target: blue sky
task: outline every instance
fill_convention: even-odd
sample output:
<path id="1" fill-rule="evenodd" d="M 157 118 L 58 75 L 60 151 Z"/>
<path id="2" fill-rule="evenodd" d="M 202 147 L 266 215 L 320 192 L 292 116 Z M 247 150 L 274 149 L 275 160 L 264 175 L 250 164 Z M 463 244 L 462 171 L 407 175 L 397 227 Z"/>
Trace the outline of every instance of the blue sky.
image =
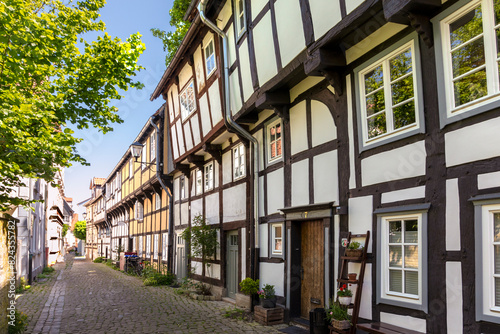
<path id="1" fill-rule="evenodd" d="M 106 5 L 101 11 L 101 19 L 106 25 L 106 29 L 109 35 L 118 37 L 124 40 L 133 33 L 140 32 L 147 48 L 138 61 L 145 69 L 140 72 L 137 77 L 145 86 L 141 91 L 133 89 L 123 93 L 124 98 L 119 101 L 114 101 L 114 105 L 119 108 L 119 114 L 125 123 L 120 124 L 113 124 L 114 130 L 104 135 L 95 129 L 75 130 L 75 135 L 84 141 L 77 146 L 78 152 L 92 165 L 84 166 L 76 164 L 65 170 L 65 196 L 73 198 L 74 208 L 79 214 L 79 220 L 83 219 L 80 213 L 84 212 L 83 207 L 77 207 L 76 204 L 90 197 L 89 185 L 92 177 L 107 177 L 126 151 L 148 119 L 164 102 L 161 97 L 151 103 L 149 99 L 165 70 L 165 54 L 162 43 L 158 38 L 154 37 L 150 31 L 151 28 L 158 28 L 171 31 L 169 11 L 174 0 L 108 0 Z M 86 40 L 91 40 L 93 36 L 85 36 Z"/>

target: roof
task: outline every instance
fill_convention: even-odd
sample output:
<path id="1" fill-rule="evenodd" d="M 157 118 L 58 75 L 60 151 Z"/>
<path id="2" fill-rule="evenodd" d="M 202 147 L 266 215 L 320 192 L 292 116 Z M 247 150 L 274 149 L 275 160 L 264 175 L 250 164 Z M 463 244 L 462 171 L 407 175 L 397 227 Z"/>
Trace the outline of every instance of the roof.
<path id="1" fill-rule="evenodd" d="M 89 189 L 91 189 L 95 186 L 101 186 L 105 184 L 106 179 L 105 178 L 101 178 L 96 177 L 92 178 Z"/>

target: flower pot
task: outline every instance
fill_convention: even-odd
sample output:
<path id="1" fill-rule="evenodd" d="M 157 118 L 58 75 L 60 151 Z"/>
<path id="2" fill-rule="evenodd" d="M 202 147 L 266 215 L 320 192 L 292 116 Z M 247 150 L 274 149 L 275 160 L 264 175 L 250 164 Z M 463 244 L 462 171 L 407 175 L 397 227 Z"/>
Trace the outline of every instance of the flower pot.
<path id="1" fill-rule="evenodd" d="M 357 276 L 357 274 L 355 273 L 349 273 L 348 276 L 348 280 L 353 281 L 355 281 Z"/>
<path id="2" fill-rule="evenodd" d="M 343 305 L 349 305 L 351 302 L 352 298 L 351 296 L 347 297 L 340 297 L 339 295 L 338 299 L 340 304 Z"/>
<path id="3" fill-rule="evenodd" d="M 264 308 L 275 308 L 276 306 L 276 298 L 269 299 L 263 298 L 261 298 L 260 303 L 260 305 Z"/>
<path id="4" fill-rule="evenodd" d="M 345 330 L 350 328 L 350 323 L 348 320 L 344 320 L 338 321 L 340 320 L 333 319 L 332 322 L 332 327 L 335 329 L 341 330 Z"/>
<path id="5" fill-rule="evenodd" d="M 345 254 L 346 256 L 351 257 L 361 257 L 363 253 L 363 249 L 346 249 Z"/>

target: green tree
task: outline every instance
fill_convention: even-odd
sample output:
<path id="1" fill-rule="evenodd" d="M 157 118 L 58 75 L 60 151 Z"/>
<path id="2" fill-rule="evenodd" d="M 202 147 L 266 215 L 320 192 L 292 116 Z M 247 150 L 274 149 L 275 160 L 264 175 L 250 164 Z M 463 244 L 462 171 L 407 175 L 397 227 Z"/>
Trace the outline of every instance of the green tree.
<path id="1" fill-rule="evenodd" d="M 216 254 L 217 248 L 219 246 L 216 229 L 207 224 L 203 215 L 198 215 L 193 218 L 191 226 L 185 229 L 180 236 L 189 243 L 191 250 L 191 257 L 200 258 L 203 266 L 207 265 L 210 258 Z"/>
<path id="2" fill-rule="evenodd" d="M 62 237 L 65 237 L 66 236 L 67 232 L 69 229 L 69 225 L 65 224 L 63 224 L 62 235 Z"/>
<path id="3" fill-rule="evenodd" d="M 79 221 L 75 223 L 75 226 L 73 232 L 74 236 L 78 239 L 85 241 L 86 239 L 86 221 Z"/>
<path id="4" fill-rule="evenodd" d="M 191 0 L 174 0 L 173 6 L 169 13 L 171 17 L 170 25 L 176 28 L 174 31 L 169 32 L 156 28 L 150 29 L 154 36 L 160 38 L 163 43 L 163 49 L 167 52 L 165 60 L 166 67 L 168 67 L 190 26 L 190 22 L 182 20 L 190 4 Z"/>
<path id="5" fill-rule="evenodd" d="M 126 90 L 131 87 L 142 88 L 142 84 L 132 79 L 143 68 L 136 62 L 145 48 L 138 33 L 132 35 L 125 41 L 109 36 L 105 31 L 105 24 L 99 20 L 99 10 L 105 5 L 105 0 L 58 1 L 54 0 L 0 0 L 0 212 L 10 205 L 27 204 L 25 200 L 15 197 L 10 187 L 23 186 L 22 177 L 42 178 L 49 182 L 53 181 L 55 172 L 62 167 L 69 167 L 72 162 L 87 163 L 76 151 L 75 145 L 81 141 L 68 126 L 73 125 L 80 129 L 94 126 L 104 133 L 113 129 L 109 124 L 122 122 L 112 101 L 122 98 L 118 90 Z M 80 37 L 89 32 L 96 32 L 101 35 L 94 42 L 88 42 Z"/>

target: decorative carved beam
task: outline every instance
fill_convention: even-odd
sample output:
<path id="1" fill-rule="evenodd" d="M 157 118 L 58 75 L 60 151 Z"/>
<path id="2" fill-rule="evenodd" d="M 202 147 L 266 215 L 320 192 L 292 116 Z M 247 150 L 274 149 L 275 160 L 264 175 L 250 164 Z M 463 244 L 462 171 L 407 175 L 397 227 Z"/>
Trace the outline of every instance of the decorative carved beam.
<path id="1" fill-rule="evenodd" d="M 437 9 L 442 5 L 440 0 L 382 0 L 384 16 L 388 22 L 392 22 L 397 23 L 408 25 L 410 24 L 410 20 L 408 16 L 409 13 L 423 14 L 424 15 L 431 16 L 432 12 Z"/>
<path id="2" fill-rule="evenodd" d="M 189 165 L 185 164 L 182 164 L 178 163 L 176 164 L 174 169 L 175 169 L 179 171 L 185 175 L 183 176 L 190 177 L 190 169 Z"/>
<path id="3" fill-rule="evenodd" d="M 197 168 L 202 169 L 203 169 L 204 162 L 204 158 L 201 156 L 199 156 L 192 154 L 187 157 L 188 162 L 189 162 L 195 165 Z"/>
<path id="4" fill-rule="evenodd" d="M 289 122 L 289 106 L 287 105 L 281 105 L 279 106 L 272 106 L 273 108 L 274 114 L 281 118 L 285 124 Z"/>
<path id="5" fill-rule="evenodd" d="M 258 121 L 258 115 L 254 113 L 250 113 L 252 114 L 247 114 L 237 119 L 237 122 L 240 124 L 256 124 Z"/>
<path id="6" fill-rule="evenodd" d="M 325 69 L 321 71 L 322 75 L 327 79 L 330 84 L 334 89 L 337 96 L 341 96 L 343 93 L 341 77 L 338 71 L 336 71 L 329 69 Z"/>
<path id="7" fill-rule="evenodd" d="M 322 75 L 321 71 L 325 69 L 342 67 L 346 65 L 345 53 L 340 50 L 317 49 L 310 54 L 308 56 L 304 63 L 304 70 L 306 75 L 311 76 L 317 75 Z"/>
<path id="8" fill-rule="evenodd" d="M 255 103 L 256 108 L 261 109 L 269 109 L 278 106 L 282 105 L 286 105 L 290 103 L 290 99 L 289 90 L 281 90 L 283 91 L 267 92 L 263 93 L 262 95 L 258 97 Z"/>
<path id="9" fill-rule="evenodd" d="M 425 44 L 430 48 L 433 46 L 433 32 L 432 25 L 428 16 L 415 13 L 409 13 L 408 15 L 411 25 L 422 38 Z"/>
<path id="10" fill-rule="evenodd" d="M 217 145 L 209 144 L 205 143 L 202 148 L 205 152 L 209 153 L 218 163 L 219 165 L 222 164 L 222 147 L 221 145 Z"/>

